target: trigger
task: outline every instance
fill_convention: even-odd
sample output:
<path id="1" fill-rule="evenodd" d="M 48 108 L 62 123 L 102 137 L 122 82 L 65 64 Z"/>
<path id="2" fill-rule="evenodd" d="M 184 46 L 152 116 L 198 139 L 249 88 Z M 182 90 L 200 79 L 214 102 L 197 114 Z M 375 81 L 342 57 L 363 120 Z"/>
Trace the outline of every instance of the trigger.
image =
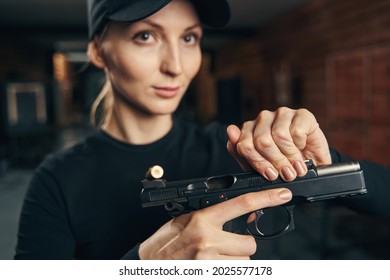
<path id="1" fill-rule="evenodd" d="M 262 236 L 266 235 L 258 228 L 260 218 L 264 215 L 264 213 L 263 209 L 259 209 L 261 210 L 258 210 L 249 215 L 247 222 L 247 228 L 251 234 L 256 236 L 258 235 Z"/>
<path id="2" fill-rule="evenodd" d="M 260 219 L 264 214 L 264 213 L 263 209 L 259 209 L 261 210 L 258 210 L 254 212 L 255 216 L 255 220 L 254 221 L 256 224 L 257 226 L 259 219 L 260 221 Z"/>

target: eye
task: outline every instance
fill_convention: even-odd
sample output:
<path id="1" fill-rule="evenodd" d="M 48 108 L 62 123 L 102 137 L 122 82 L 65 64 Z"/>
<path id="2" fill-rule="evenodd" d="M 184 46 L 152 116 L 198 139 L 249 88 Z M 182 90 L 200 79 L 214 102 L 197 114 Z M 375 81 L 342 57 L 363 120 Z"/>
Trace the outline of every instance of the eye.
<path id="1" fill-rule="evenodd" d="M 186 44 L 193 45 L 198 43 L 200 38 L 197 34 L 186 34 L 183 38 L 183 40 Z"/>
<path id="2" fill-rule="evenodd" d="M 139 42 L 146 43 L 152 40 L 152 36 L 150 32 L 146 31 L 141 31 L 143 32 L 138 32 L 133 38 L 134 40 Z"/>

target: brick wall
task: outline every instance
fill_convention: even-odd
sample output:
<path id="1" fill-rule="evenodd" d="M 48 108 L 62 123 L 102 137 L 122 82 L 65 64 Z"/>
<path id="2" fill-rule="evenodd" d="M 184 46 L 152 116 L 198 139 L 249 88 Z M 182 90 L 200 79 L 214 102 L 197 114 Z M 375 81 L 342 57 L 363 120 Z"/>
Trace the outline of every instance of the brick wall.
<path id="1" fill-rule="evenodd" d="M 390 149 L 388 143 L 390 136 L 390 115 L 387 111 L 390 103 L 390 0 L 369 1 L 365 0 L 312 0 L 303 6 L 278 18 L 267 26 L 261 29 L 256 37 L 249 41 L 231 43 L 221 48 L 216 57 L 216 70 L 214 74 L 216 79 L 240 76 L 244 83 L 242 95 L 245 100 L 243 111 L 252 117 L 256 111 L 263 109 L 273 109 L 282 105 L 307 108 L 314 113 L 332 145 L 341 151 L 355 157 L 374 160 L 390 166 Z M 245 103 L 252 106 L 245 107 Z"/>

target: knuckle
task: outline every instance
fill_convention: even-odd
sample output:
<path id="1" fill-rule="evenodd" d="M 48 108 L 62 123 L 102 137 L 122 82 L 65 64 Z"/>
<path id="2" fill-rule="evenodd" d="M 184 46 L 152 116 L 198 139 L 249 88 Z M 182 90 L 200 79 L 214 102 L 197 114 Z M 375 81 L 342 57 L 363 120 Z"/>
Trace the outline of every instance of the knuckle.
<path id="1" fill-rule="evenodd" d="M 280 204 L 280 197 L 278 196 L 278 192 L 276 191 L 271 191 L 267 192 L 267 195 L 270 206 L 276 206 Z"/>
<path id="2" fill-rule="evenodd" d="M 290 133 L 293 137 L 297 138 L 301 138 L 305 136 L 305 130 L 300 126 L 295 126 L 290 128 Z"/>
<path id="3" fill-rule="evenodd" d="M 196 260 L 212 260 L 216 258 L 214 252 L 211 250 L 200 250 L 196 252 L 195 251 L 194 258 Z"/>
<path id="4" fill-rule="evenodd" d="M 191 213 L 191 215 L 188 220 L 187 224 L 185 226 L 185 231 L 190 234 L 188 235 L 192 238 L 191 239 L 194 244 L 199 244 L 203 243 L 208 231 L 207 226 L 207 219 L 206 215 L 204 215 L 202 210 L 198 210 L 200 211 L 195 211 Z"/>
<path id="5" fill-rule="evenodd" d="M 297 110 L 297 113 L 305 116 L 306 119 L 311 119 L 312 121 L 316 121 L 316 119 L 313 113 L 308 110 L 304 108 L 301 108 Z"/>
<path id="6" fill-rule="evenodd" d="M 197 234 L 192 237 L 190 243 L 193 248 L 194 251 L 196 252 L 200 252 L 205 250 L 209 247 L 206 239 L 204 235 L 203 234 L 199 234 L 199 232 L 197 232 Z"/>
<path id="7" fill-rule="evenodd" d="M 196 228 L 201 229 L 203 224 L 204 224 L 204 215 L 202 210 L 198 210 L 200 211 L 195 211 L 191 213 L 189 219 L 188 224 L 195 227 Z"/>
<path id="8" fill-rule="evenodd" d="M 289 142 L 291 138 L 290 139 L 290 135 L 287 132 L 280 129 L 273 129 L 271 132 L 272 137 L 275 142 L 280 142 L 282 143 Z"/>
<path id="9" fill-rule="evenodd" d="M 307 136 L 305 132 L 301 129 L 298 128 L 291 131 L 291 134 L 294 140 L 294 143 L 297 148 L 297 149 L 302 150 L 306 146 L 306 142 Z"/>
<path id="10" fill-rule="evenodd" d="M 255 208 L 255 201 L 250 194 L 243 195 L 239 197 L 238 198 L 238 203 L 241 208 L 248 212 Z"/>
<path id="11" fill-rule="evenodd" d="M 269 201 L 271 205 L 275 205 L 275 204 L 277 200 L 273 194 L 272 192 L 267 192 L 267 196 L 268 200 Z"/>
<path id="12" fill-rule="evenodd" d="M 254 147 L 247 142 L 238 142 L 236 146 L 237 151 L 240 155 L 245 156 L 252 154 L 254 151 Z"/>
<path id="13" fill-rule="evenodd" d="M 312 113 L 308 110 L 304 108 L 301 108 L 296 111 L 299 113 L 304 114 L 312 116 Z"/>
<path id="14" fill-rule="evenodd" d="M 245 121 L 242 125 L 242 129 L 245 129 L 251 126 L 253 121 Z"/>
<path id="15" fill-rule="evenodd" d="M 263 110 L 260 112 L 259 113 L 257 117 L 258 120 L 266 119 L 270 117 L 270 115 L 271 117 L 273 113 L 271 111 L 267 110 Z"/>
<path id="16" fill-rule="evenodd" d="M 257 160 L 252 163 L 252 166 L 256 169 L 261 170 L 266 168 L 269 164 L 269 162 L 265 159 L 261 160 Z"/>
<path id="17" fill-rule="evenodd" d="M 203 249 L 208 247 L 208 240 L 207 238 L 208 234 L 208 230 L 205 228 L 204 223 L 200 223 L 194 222 L 196 223 L 191 223 L 186 229 L 186 237 L 187 241 L 190 245 L 191 248 L 196 251 L 203 250 Z"/>
<path id="18" fill-rule="evenodd" d="M 292 109 L 288 108 L 289 107 L 281 106 L 283 107 L 279 107 L 276 112 L 278 115 L 282 115 L 291 113 Z"/>
<path id="19" fill-rule="evenodd" d="M 210 254 L 213 250 L 213 246 L 209 239 L 208 238 L 207 239 L 205 234 L 201 234 L 198 232 L 197 232 L 193 234 L 191 239 L 188 239 L 188 244 L 190 249 L 196 257 L 198 255 L 200 259 L 205 258 L 199 256 Z"/>
<path id="20" fill-rule="evenodd" d="M 257 150 L 261 151 L 263 150 L 267 150 L 273 147 L 275 143 L 272 137 L 257 137 L 254 141 L 255 145 L 257 149 Z"/>
<path id="21" fill-rule="evenodd" d="M 283 167 L 284 166 L 288 165 L 288 161 L 286 157 L 287 156 L 282 156 L 278 158 L 276 158 L 271 162 L 274 167 L 278 170 L 280 171 Z"/>

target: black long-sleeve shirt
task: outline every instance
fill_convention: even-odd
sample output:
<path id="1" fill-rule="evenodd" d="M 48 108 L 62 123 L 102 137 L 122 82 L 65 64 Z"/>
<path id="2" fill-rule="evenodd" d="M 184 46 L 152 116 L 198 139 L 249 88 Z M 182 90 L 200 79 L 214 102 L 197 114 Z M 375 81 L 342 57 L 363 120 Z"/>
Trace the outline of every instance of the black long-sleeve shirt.
<path id="1" fill-rule="evenodd" d="M 145 145 L 132 145 L 118 141 L 101 131 L 97 131 L 81 143 L 69 149 L 48 157 L 37 169 L 26 195 L 21 215 L 15 259 L 106 259 L 137 258 L 137 245 L 151 235 L 170 218 L 161 207 L 142 208 L 140 199 L 141 183 L 149 167 L 158 164 L 164 168 L 164 177 L 167 181 L 210 176 L 229 173 L 239 173 L 241 169 L 226 149 L 227 136 L 225 127 L 217 124 L 213 124 L 204 129 L 194 125 L 176 121 L 173 128 L 165 137 L 151 144 Z M 358 199 L 345 201 L 356 209 L 372 214 L 390 214 L 390 205 L 387 201 L 390 196 L 390 171 L 384 167 L 369 163 L 361 162 L 367 181 L 368 194 Z M 350 159 L 332 150 L 332 162 L 349 161 Z"/>

